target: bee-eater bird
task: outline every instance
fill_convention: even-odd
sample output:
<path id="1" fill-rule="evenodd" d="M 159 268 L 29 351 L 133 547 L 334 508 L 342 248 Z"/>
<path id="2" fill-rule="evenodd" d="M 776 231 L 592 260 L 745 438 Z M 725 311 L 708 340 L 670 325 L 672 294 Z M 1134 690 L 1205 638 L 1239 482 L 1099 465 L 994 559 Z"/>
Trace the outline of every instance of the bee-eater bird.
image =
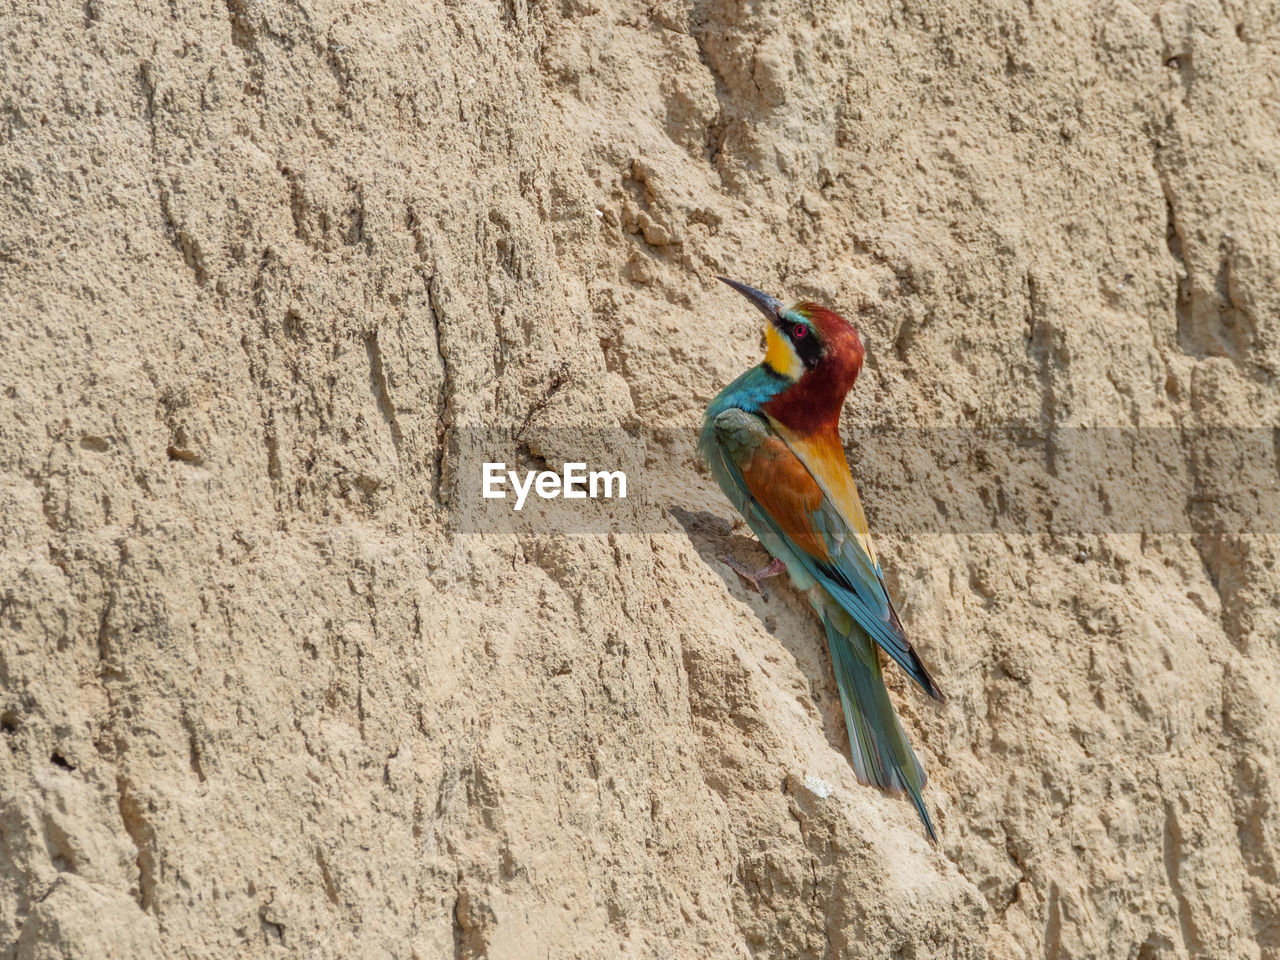
<path id="1" fill-rule="evenodd" d="M 698 448 L 717 482 L 774 560 L 767 568 L 753 572 L 728 559 L 730 566 L 759 590 L 760 581 L 785 570 L 818 613 L 824 627 L 847 728 L 853 767 L 860 782 L 909 796 L 933 842 L 937 838 L 922 796 L 927 777 L 905 736 L 885 687 L 877 645 L 898 663 L 933 699 L 944 697 L 910 643 L 887 590 L 840 439 L 839 420 L 845 398 L 861 371 L 865 350 L 853 325 L 831 310 L 809 301 L 789 306 L 750 286 L 720 277 L 764 313 L 767 350 L 763 362 L 737 378 L 712 401 L 706 413 Z"/>

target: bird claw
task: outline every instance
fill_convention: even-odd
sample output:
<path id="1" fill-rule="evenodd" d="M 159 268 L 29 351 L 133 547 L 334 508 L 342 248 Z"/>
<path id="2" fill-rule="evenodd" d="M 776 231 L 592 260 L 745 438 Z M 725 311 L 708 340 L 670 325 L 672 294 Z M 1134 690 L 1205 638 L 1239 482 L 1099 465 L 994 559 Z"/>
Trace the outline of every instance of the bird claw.
<path id="1" fill-rule="evenodd" d="M 762 581 L 781 574 L 785 570 L 785 566 L 780 559 L 774 558 L 770 564 L 763 568 L 753 571 L 726 553 L 719 558 L 745 581 L 764 599 L 768 600 L 768 594 L 762 585 Z"/>

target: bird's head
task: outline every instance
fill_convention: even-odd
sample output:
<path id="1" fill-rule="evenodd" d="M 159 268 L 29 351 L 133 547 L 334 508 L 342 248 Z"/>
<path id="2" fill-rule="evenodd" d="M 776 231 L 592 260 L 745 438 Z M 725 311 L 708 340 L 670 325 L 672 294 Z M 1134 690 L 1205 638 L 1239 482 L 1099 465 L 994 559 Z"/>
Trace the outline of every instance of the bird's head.
<path id="1" fill-rule="evenodd" d="M 832 310 L 812 302 L 802 301 L 789 306 L 755 288 L 724 277 L 718 278 L 752 302 L 767 317 L 765 332 L 767 347 L 764 364 L 777 374 L 794 383 L 806 382 L 822 386 L 821 393 L 835 397 L 841 402 L 861 371 L 865 355 L 864 347 L 854 326 Z"/>

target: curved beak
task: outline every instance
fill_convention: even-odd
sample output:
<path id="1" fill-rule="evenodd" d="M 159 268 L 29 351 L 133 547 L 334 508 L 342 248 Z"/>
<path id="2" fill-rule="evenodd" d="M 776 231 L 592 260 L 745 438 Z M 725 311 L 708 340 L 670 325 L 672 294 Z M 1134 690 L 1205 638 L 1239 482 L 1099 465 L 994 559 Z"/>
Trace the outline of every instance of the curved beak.
<path id="1" fill-rule="evenodd" d="M 784 309 L 784 305 L 777 299 L 755 288 L 722 276 L 717 278 L 740 293 L 750 301 L 772 322 L 776 322 L 778 318 Z"/>

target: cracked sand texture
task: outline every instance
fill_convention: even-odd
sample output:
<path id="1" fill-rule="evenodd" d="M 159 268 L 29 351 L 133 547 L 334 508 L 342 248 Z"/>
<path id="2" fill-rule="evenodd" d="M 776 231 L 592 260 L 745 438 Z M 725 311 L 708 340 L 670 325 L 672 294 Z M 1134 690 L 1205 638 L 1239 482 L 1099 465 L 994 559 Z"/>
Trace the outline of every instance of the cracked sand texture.
<path id="1" fill-rule="evenodd" d="M 325 0 L 11 5 L 0 30 L 0 958 L 385 957 L 389 958 L 1280 957 L 1280 540 L 1223 522 L 1239 463 L 1190 439 L 1167 468 L 1196 493 L 1183 531 L 1073 531 L 1070 509 L 1030 491 L 1039 524 L 1019 534 L 946 531 L 877 538 L 904 619 L 950 700 L 939 708 L 892 679 L 905 725 L 927 769 L 940 846 L 930 848 L 909 805 L 855 784 L 817 623 L 787 586 L 757 599 L 714 557 L 725 550 L 763 559 L 692 456 L 691 439 L 651 450 L 648 471 L 673 497 L 642 532 L 592 536 L 456 533 L 476 509 L 462 436 L 476 424 L 520 425 L 531 457 L 557 462 L 570 432 L 694 426 L 708 398 L 761 354 L 757 317 L 714 274 L 832 303 L 860 324 L 871 358 L 846 410 L 846 425 L 981 426 L 1079 427 L 1173 428 L 1280 423 L 1280 7 L 1273 3 L 692 1 L 344 3 Z M 999 464 L 964 456 L 945 469 L 1001 504 L 1016 482 Z M 914 491 L 870 472 L 861 479 L 874 530 Z"/>

